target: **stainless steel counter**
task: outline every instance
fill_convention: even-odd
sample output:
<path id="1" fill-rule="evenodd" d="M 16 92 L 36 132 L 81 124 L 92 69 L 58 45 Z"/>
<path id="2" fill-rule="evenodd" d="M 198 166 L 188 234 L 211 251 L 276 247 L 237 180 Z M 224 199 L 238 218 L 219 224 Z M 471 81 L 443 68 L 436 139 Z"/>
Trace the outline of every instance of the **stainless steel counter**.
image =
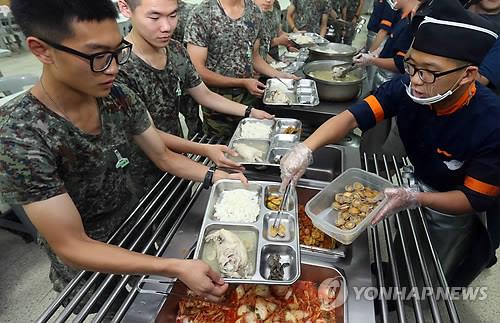
<path id="1" fill-rule="evenodd" d="M 349 291 L 347 302 L 347 314 L 348 322 L 375 322 L 375 317 L 373 301 L 363 299 L 355 300 L 355 294 L 352 290 L 353 287 L 369 287 L 374 286 L 370 269 L 370 260 L 368 242 L 368 235 L 365 231 L 348 249 L 348 253 L 346 259 L 311 258 L 307 256 L 302 256 L 303 259 L 320 265 L 324 263 L 340 268 L 345 274 Z M 163 256 L 181 258 L 187 257 L 198 236 L 209 195 L 209 191 L 202 191 L 166 250 Z M 123 322 L 149 322 L 154 320 L 164 304 L 169 299 L 161 295 L 149 294 L 138 294 L 123 318 Z M 344 147 L 335 147 L 342 151 L 341 171 L 353 167 L 360 167 L 359 152 L 355 149 Z M 325 185 L 321 180 L 300 180 L 299 185 L 318 187 Z M 250 178 L 259 180 L 265 177 L 268 181 L 270 175 L 252 173 L 247 174 Z M 158 289 L 158 284 L 144 284 L 143 289 Z M 160 277 L 150 277 L 154 279 L 165 279 Z"/>

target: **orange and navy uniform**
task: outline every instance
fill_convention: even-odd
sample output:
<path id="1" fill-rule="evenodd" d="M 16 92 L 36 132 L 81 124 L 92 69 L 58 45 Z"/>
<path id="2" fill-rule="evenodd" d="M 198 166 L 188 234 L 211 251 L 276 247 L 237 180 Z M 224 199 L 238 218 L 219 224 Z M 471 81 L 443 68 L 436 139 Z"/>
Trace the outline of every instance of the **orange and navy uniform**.
<path id="1" fill-rule="evenodd" d="M 409 158 L 414 167 L 417 178 L 439 191 L 461 190 L 467 197 L 473 208 L 479 212 L 486 211 L 500 194 L 500 99 L 485 87 L 478 83 L 472 84 L 462 97 L 448 108 L 437 113 L 428 105 L 421 105 L 414 102 L 407 96 L 405 86 L 409 84 L 409 75 L 403 75 L 385 83 L 372 95 L 368 97 L 362 102 L 348 109 L 356 118 L 359 128 L 364 131 L 374 126 L 382 120 L 396 116 L 399 132 Z"/>
<path id="2" fill-rule="evenodd" d="M 402 16 L 400 20 L 395 25 L 392 32 L 384 45 L 383 49 L 379 55 L 380 58 L 393 58 L 394 62 L 400 73 L 404 73 L 404 58 L 407 52 L 411 45 L 412 40 L 414 35 L 413 31 L 411 27 L 411 22 L 407 14 Z"/>
<path id="3" fill-rule="evenodd" d="M 375 0 L 373 6 L 373 10 L 367 25 L 367 30 L 377 33 L 381 29 L 385 30 L 389 33 L 391 32 L 393 27 L 401 17 L 400 11 L 396 11 L 392 10 L 388 3 L 384 0 Z"/>

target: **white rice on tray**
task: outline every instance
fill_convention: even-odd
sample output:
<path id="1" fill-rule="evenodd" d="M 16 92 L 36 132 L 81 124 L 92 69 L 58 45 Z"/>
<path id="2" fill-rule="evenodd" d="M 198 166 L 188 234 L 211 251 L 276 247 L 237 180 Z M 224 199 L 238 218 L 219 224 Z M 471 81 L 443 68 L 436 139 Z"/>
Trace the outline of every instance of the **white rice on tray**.
<path id="1" fill-rule="evenodd" d="M 260 212 L 259 200 L 258 199 L 257 192 L 250 191 L 243 189 L 234 189 L 236 190 L 224 191 L 214 207 L 215 211 L 214 217 L 222 221 L 248 223 L 255 222 Z"/>
<path id="2" fill-rule="evenodd" d="M 271 134 L 272 129 L 272 125 L 267 124 L 260 122 L 248 122 L 241 125 L 241 133 L 240 137 L 242 138 L 257 139 L 269 139 Z"/>

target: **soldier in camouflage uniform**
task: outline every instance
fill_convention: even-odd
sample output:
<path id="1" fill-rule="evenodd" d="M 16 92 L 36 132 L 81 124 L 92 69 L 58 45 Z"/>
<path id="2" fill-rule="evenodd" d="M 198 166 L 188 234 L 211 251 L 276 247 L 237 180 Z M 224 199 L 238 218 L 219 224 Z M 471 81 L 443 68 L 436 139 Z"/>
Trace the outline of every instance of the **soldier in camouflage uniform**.
<path id="1" fill-rule="evenodd" d="M 334 23 L 335 34 L 334 36 L 335 42 L 343 43 L 351 45 L 356 34 L 355 29 L 356 25 L 361 14 L 361 11 L 365 0 L 339 0 L 338 3 L 340 3 L 340 9 L 336 12 L 340 12 L 340 17 L 345 23 L 338 21 Z"/>
<path id="2" fill-rule="evenodd" d="M 185 30 L 187 21 L 190 14 L 192 10 L 196 5 L 191 3 L 186 3 L 185 1 L 179 0 L 176 2 L 178 3 L 177 16 L 178 19 L 177 26 L 172 36 L 172 38 L 182 43 L 183 43 Z"/>
<path id="3" fill-rule="evenodd" d="M 293 32 L 304 31 L 317 33 L 322 36 L 326 36 L 328 16 L 330 14 L 331 10 L 328 0 L 291 0 L 287 13 L 287 20 L 290 27 Z"/>
<path id="4" fill-rule="evenodd" d="M 279 50 L 278 46 L 281 45 L 291 48 L 292 44 L 288 39 L 288 34 L 283 31 L 281 25 L 281 9 L 278 1 L 272 0 L 255 0 L 255 2 L 263 12 L 263 34 L 260 44 L 260 50 L 261 56 L 269 62 L 273 60 L 279 60 Z"/>
<path id="5" fill-rule="evenodd" d="M 206 167 L 168 149 L 163 142 L 158 131 L 152 126 L 145 106 L 135 94 L 123 86 L 112 85 L 118 71 L 118 64 L 124 63 L 129 57 L 130 45 L 122 40 L 116 21 L 117 11 L 110 0 L 76 0 L 62 3 L 57 0 L 13 0 L 11 7 L 14 16 L 26 35 L 29 48 L 43 64 L 43 72 L 39 82 L 27 93 L 0 108 L 0 198 L 10 204 L 22 206 L 44 241 L 43 245 L 51 260 L 50 278 L 58 292 L 73 278 L 77 268 L 95 271 L 135 274 L 154 274 L 178 277 L 198 292 L 216 300 L 226 289 L 216 273 L 211 272 L 210 267 L 202 262 L 159 258 L 135 253 L 104 243 L 130 212 L 137 199 L 128 179 L 129 164 L 133 163 L 130 153 L 135 141 L 163 169 L 192 180 L 202 180 L 207 172 Z M 234 177 L 244 180 L 242 176 L 216 171 L 213 179 Z M 84 59 L 84 55 L 94 55 L 92 59 Z M 97 47 L 86 47 L 90 43 Z"/>
<path id="6" fill-rule="evenodd" d="M 200 105 L 188 94 L 183 94 L 180 98 L 180 111 L 184 117 L 188 130 L 187 138 L 191 138 L 194 134 L 202 132 L 202 122 L 199 115 Z M 177 26 L 171 38 L 183 43 L 184 35 L 185 28 L 188 17 L 191 11 L 196 5 L 191 3 L 186 3 L 185 1 L 177 0 L 178 5 L 177 16 L 178 19 Z"/>
<path id="7" fill-rule="evenodd" d="M 211 90 L 233 101 L 252 106 L 258 103 L 258 97 L 262 96 L 265 86 L 254 78 L 256 72 L 272 77 L 288 78 L 293 76 L 273 69 L 264 61 L 259 52 L 260 44 L 262 38 L 262 13 L 252 0 L 242 0 L 244 10 L 232 0 L 205 0 L 192 10 L 186 27 L 184 40 L 187 44 L 189 55 L 197 70 Z M 203 105 L 204 122 L 203 127 L 204 132 L 211 135 L 219 135 L 227 138 L 231 137 L 240 119 L 214 112 Z M 242 10 L 238 17 L 229 17 L 225 10 Z"/>
<path id="8" fill-rule="evenodd" d="M 190 60 L 186 50 L 180 42 L 169 38 L 175 31 L 177 19 L 173 16 L 177 9 L 177 0 L 165 0 L 160 4 L 156 3 L 152 8 L 152 0 L 135 1 L 135 6 L 131 7 L 125 0 L 119 3 L 123 15 L 131 18 L 133 29 L 125 38 L 133 44 L 131 57 L 120 69 L 117 80 L 125 84 L 137 94 L 146 105 L 156 127 L 165 132 L 181 137 L 181 131 L 179 115 L 183 108 L 182 98 L 188 96 L 195 100 L 203 103 L 211 109 L 240 117 L 245 114 L 246 106 L 225 99 L 207 89 Z M 134 163 L 131 168 L 132 177 L 141 189 L 148 190 L 158 181 L 162 173 L 140 149 L 135 149 L 134 156 L 139 162 Z M 161 19 L 154 20 L 148 19 L 144 13 L 154 9 L 159 16 L 167 18 L 169 27 L 162 27 Z M 256 109 L 252 109 L 250 116 L 257 118 L 272 118 L 272 116 L 263 111 Z M 144 53 L 155 52 L 159 55 L 148 55 Z M 160 35 L 165 36 L 164 41 L 159 41 Z M 231 160 L 223 160 L 227 165 L 231 164 Z M 200 144 L 188 143 L 193 146 Z M 239 164 L 232 164 L 234 168 Z"/>

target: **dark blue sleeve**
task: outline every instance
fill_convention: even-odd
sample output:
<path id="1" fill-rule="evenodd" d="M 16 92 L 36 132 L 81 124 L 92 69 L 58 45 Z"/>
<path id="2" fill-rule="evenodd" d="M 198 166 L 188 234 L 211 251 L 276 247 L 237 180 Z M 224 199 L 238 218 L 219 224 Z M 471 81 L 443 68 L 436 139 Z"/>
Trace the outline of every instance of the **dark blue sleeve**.
<path id="1" fill-rule="evenodd" d="M 396 11 L 392 10 L 390 6 L 385 1 L 384 3 L 384 9 L 381 17 L 380 24 L 380 28 L 385 30 L 391 33 L 393 28 L 399 20 L 401 16 L 401 15 L 400 11 Z"/>
<path id="2" fill-rule="evenodd" d="M 475 155 L 472 160 L 468 162 L 464 184 L 461 189 L 467 197 L 473 209 L 479 212 L 485 211 L 493 204 L 500 194 L 500 129 L 489 136 L 488 140 Z"/>
<path id="3" fill-rule="evenodd" d="M 394 44 L 394 53 L 395 51 L 394 60 L 395 64 L 401 74 L 405 73 L 404 68 L 404 58 L 407 52 L 410 47 L 413 40 L 413 34 L 412 29 L 409 23 L 404 26 L 399 35 L 397 39 Z"/>
<path id="4" fill-rule="evenodd" d="M 399 99 L 402 95 L 406 95 L 404 86 L 401 77 L 397 77 L 384 83 L 378 88 L 374 94 L 369 96 L 359 103 L 347 109 L 354 115 L 359 127 L 363 132 L 375 126 L 379 122 L 385 119 L 391 118 L 397 114 L 399 109 Z"/>
<path id="5" fill-rule="evenodd" d="M 492 86 L 497 89 L 500 89 L 500 39 L 498 39 L 490 50 L 485 58 L 481 64 L 479 70 L 481 75 L 487 78 L 490 82 Z"/>

